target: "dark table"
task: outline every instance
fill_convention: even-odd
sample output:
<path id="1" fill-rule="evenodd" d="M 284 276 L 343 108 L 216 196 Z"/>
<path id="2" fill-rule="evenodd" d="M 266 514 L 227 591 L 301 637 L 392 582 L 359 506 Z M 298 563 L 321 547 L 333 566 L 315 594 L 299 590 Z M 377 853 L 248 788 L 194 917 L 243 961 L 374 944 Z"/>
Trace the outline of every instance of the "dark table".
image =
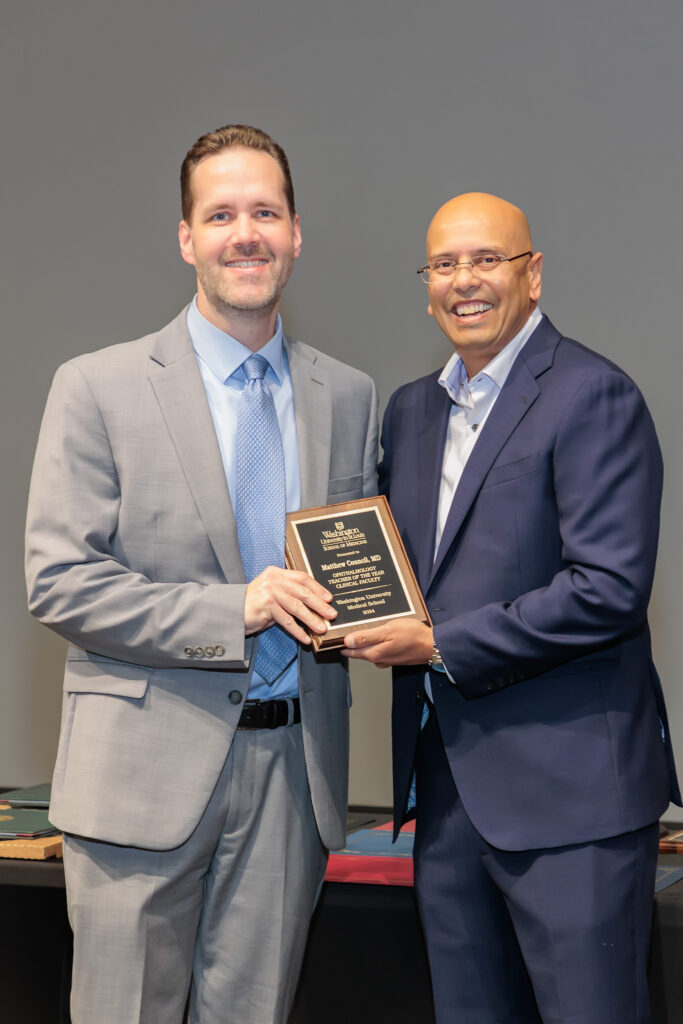
<path id="1" fill-rule="evenodd" d="M 0 933 L 0 1017 L 5 1024 L 69 1024 L 68 999 L 70 984 L 72 949 L 72 936 L 67 917 L 62 860 L 32 861 L 0 859 L 0 919 L 2 926 Z"/>
<path id="2" fill-rule="evenodd" d="M 430 1024 L 433 1017 L 428 971 L 412 887 L 329 883 L 325 884 L 312 924 L 304 965 L 290 1024 Z M 0 941 L 0 1007 L 6 1024 L 69 1024 L 68 997 L 71 956 L 71 936 L 66 913 L 62 861 L 29 862 L 0 859 L 0 890 L 2 930 Z M 654 1024 L 683 1024 L 683 880 L 656 895 L 650 973 Z M 660 856 L 660 863 L 683 866 L 683 856 Z"/>

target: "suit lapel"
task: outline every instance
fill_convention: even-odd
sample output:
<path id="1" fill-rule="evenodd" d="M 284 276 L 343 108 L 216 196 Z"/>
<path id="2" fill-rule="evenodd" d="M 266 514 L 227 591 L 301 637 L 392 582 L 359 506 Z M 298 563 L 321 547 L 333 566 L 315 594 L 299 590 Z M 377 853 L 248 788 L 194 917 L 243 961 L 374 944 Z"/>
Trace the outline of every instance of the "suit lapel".
<path id="1" fill-rule="evenodd" d="M 438 496 L 440 488 L 444 452 L 448 428 L 448 421 L 452 403 L 445 389 L 439 385 L 436 376 L 425 390 L 423 408 L 415 420 L 423 425 L 416 431 L 415 444 L 418 455 L 415 495 L 418 523 L 416 536 L 420 538 L 419 548 L 416 553 L 418 564 L 418 579 L 424 594 L 431 575 L 434 558 L 434 548 L 438 508 Z"/>
<path id="2" fill-rule="evenodd" d="M 200 372 L 186 326 L 186 310 L 157 336 L 151 363 L 150 380 L 198 511 L 226 580 L 230 582 L 244 582 L 244 577 L 237 535 L 237 528 L 213 421 Z"/>
<path id="3" fill-rule="evenodd" d="M 317 365 L 315 355 L 308 347 L 284 337 L 293 390 L 301 477 L 301 508 L 322 505 L 327 502 L 330 467 L 332 427 L 332 409 L 331 386 L 328 372 Z"/>
<path id="4" fill-rule="evenodd" d="M 550 366 L 559 335 L 555 328 L 544 318 L 515 361 L 468 460 L 454 495 L 437 554 L 427 580 L 424 594 L 429 589 L 460 529 L 495 459 L 540 393 L 536 378 Z"/>

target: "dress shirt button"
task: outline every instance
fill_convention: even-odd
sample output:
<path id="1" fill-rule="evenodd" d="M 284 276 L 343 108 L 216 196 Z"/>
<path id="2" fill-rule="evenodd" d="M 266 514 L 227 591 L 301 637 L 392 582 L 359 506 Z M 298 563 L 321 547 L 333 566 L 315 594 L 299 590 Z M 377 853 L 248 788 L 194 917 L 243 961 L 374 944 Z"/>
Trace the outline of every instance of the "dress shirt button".
<path id="1" fill-rule="evenodd" d="M 197 646 L 194 650 L 194 655 L 197 657 L 203 657 L 205 653 L 203 648 L 201 646 Z"/>
<path id="2" fill-rule="evenodd" d="M 242 699 L 242 693 L 238 690 L 234 690 L 229 693 L 228 697 L 230 702 L 234 705 L 241 703 Z"/>
<path id="3" fill-rule="evenodd" d="M 219 657 L 223 657 L 225 654 L 225 648 L 219 644 L 214 647 L 215 656 Z"/>
<path id="4" fill-rule="evenodd" d="M 194 648 L 190 646 L 185 646 L 184 651 L 184 652 L 188 657 L 192 657 L 194 654 Z"/>
<path id="5" fill-rule="evenodd" d="M 205 648 L 205 652 L 206 656 L 210 658 L 214 656 L 215 652 L 215 648 L 212 646 L 206 646 Z"/>

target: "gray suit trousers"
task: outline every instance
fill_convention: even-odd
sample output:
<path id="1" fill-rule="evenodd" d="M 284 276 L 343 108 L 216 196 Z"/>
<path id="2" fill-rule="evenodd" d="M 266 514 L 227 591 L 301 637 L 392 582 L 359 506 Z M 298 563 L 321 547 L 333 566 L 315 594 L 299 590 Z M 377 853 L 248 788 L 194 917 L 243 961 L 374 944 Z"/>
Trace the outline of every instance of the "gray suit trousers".
<path id="1" fill-rule="evenodd" d="M 316 827 L 304 762 L 301 725 L 273 730 L 237 731 L 211 800 L 191 837 L 175 850 L 153 851 L 65 836 L 64 855 L 69 913 L 75 936 L 72 1012 L 73 1024 L 180 1024 L 191 985 L 190 1024 L 285 1024 L 292 1003 L 305 946 L 309 922 L 322 883 L 327 856 Z"/>

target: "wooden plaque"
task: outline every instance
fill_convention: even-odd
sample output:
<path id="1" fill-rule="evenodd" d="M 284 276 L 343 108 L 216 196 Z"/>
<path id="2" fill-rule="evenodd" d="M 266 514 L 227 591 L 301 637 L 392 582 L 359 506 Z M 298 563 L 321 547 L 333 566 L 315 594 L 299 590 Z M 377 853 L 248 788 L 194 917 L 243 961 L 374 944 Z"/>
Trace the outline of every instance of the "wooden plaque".
<path id="1" fill-rule="evenodd" d="M 431 620 L 385 497 L 379 496 L 343 503 L 301 510 L 287 515 L 286 538 L 286 561 L 288 568 L 305 571 L 331 592 L 338 617 L 328 623 L 328 631 L 321 636 L 312 635 L 314 651 L 343 648 L 343 636 L 364 626 L 375 626 L 393 618 L 412 617 L 431 626 Z"/>

